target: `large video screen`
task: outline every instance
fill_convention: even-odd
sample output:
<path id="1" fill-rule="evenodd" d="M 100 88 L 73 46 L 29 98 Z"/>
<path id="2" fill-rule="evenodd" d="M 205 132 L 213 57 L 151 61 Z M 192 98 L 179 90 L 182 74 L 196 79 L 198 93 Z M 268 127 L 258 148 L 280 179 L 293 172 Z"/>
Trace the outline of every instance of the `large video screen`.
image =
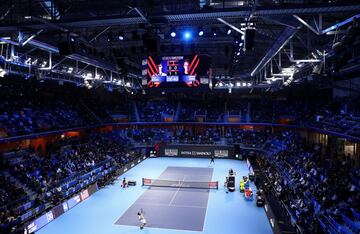
<path id="1" fill-rule="evenodd" d="M 173 56 L 153 57 L 149 56 L 146 60 L 147 72 L 147 85 L 149 88 L 160 87 L 197 87 L 200 85 L 200 81 L 198 71 L 200 60 L 198 54 L 193 56 Z"/>

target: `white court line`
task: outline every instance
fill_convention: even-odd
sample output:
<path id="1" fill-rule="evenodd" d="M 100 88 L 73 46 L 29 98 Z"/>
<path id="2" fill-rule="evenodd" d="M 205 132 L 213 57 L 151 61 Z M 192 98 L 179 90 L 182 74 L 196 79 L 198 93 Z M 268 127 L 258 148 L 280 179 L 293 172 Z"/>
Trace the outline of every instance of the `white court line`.
<path id="1" fill-rule="evenodd" d="M 194 233 L 192 232 L 200 233 L 204 231 L 201 231 L 193 230 L 181 229 L 177 229 L 161 227 L 154 227 L 150 225 L 152 224 L 147 223 L 147 226 L 146 224 L 145 229 L 153 229 L 172 230 L 172 231 L 184 233 L 185 232 L 189 232 Z M 138 230 L 139 226 L 132 225 L 118 224 L 114 224 L 111 226 L 119 227 L 123 226 L 130 227 L 136 227 Z"/>
<path id="2" fill-rule="evenodd" d="M 210 193 L 210 189 L 207 194 L 208 196 L 206 206 L 204 219 L 203 224 L 202 232 L 204 232 L 206 224 L 207 213 L 209 208 L 208 206 L 209 206 Z M 213 176 L 214 172 L 214 170 L 212 170 L 210 181 L 212 181 Z"/>
<path id="3" fill-rule="evenodd" d="M 169 205 L 170 207 L 177 194 L 180 190 L 181 186 L 181 184 L 178 189 L 174 194 L 169 204 L 168 203 L 168 207 Z M 183 175 L 182 181 L 180 182 L 184 182 L 186 175 Z"/>
<path id="4" fill-rule="evenodd" d="M 178 207 L 194 208 L 199 208 L 204 209 L 207 207 L 199 206 L 183 205 L 173 205 L 158 203 L 150 203 L 140 202 L 136 202 L 136 204 L 144 205 L 155 206 L 163 206 Z"/>

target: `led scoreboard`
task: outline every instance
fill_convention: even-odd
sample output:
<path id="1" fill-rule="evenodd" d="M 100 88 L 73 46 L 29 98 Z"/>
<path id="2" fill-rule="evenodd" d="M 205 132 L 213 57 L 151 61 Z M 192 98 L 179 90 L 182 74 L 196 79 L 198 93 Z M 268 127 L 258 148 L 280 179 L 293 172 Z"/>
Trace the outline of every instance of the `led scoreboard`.
<path id="1" fill-rule="evenodd" d="M 177 87 L 181 86 L 190 87 L 196 87 L 200 85 L 198 70 L 200 59 L 198 55 L 193 56 L 166 56 L 158 58 L 154 58 L 150 56 L 143 61 L 144 70 L 143 75 L 147 75 L 147 81 L 146 85 L 150 88 L 157 87 Z"/>

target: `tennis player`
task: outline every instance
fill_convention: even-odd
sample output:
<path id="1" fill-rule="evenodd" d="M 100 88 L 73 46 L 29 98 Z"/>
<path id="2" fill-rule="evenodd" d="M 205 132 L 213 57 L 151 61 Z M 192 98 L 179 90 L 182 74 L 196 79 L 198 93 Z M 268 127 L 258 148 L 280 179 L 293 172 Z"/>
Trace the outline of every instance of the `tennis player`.
<path id="1" fill-rule="evenodd" d="M 140 221 L 140 229 L 143 229 L 144 227 L 147 223 L 146 218 L 145 220 L 143 209 L 141 209 L 140 212 L 137 213 L 139 221 Z"/>
<path id="2" fill-rule="evenodd" d="M 210 165 L 215 164 L 214 159 L 214 155 L 212 155 L 211 158 Z"/>

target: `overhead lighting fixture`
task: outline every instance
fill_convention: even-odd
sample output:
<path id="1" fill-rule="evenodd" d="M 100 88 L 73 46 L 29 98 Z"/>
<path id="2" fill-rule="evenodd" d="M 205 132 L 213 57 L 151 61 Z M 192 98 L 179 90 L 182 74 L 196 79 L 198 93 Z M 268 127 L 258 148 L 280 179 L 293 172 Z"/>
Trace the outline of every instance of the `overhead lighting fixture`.
<path id="1" fill-rule="evenodd" d="M 92 73 L 85 73 L 87 74 L 83 74 L 83 78 L 87 79 L 91 79 L 92 77 Z"/>
<path id="2" fill-rule="evenodd" d="M 232 31 L 233 30 L 229 29 L 228 28 L 227 35 L 230 35 Z"/>
<path id="3" fill-rule="evenodd" d="M 183 38 L 186 40 L 190 40 L 192 37 L 192 33 L 189 31 L 184 31 Z"/>
<path id="4" fill-rule="evenodd" d="M 202 27 L 199 27 L 198 34 L 199 36 L 203 36 L 204 35 L 204 31 Z"/>
<path id="5" fill-rule="evenodd" d="M 120 41 L 124 40 L 125 37 L 123 32 L 119 32 L 118 34 L 118 38 Z"/>
<path id="6" fill-rule="evenodd" d="M 25 64 L 30 65 L 31 63 L 31 58 L 27 58 L 29 59 L 25 60 Z"/>
<path id="7" fill-rule="evenodd" d="M 7 73 L 4 69 L 0 67 L 0 77 L 4 77 Z"/>
<path id="8" fill-rule="evenodd" d="M 217 29 L 216 28 L 212 28 L 212 35 L 215 36 L 217 35 Z"/>
<path id="9" fill-rule="evenodd" d="M 175 28 L 171 28 L 171 32 L 170 35 L 171 37 L 175 37 L 176 35 L 176 33 Z"/>

